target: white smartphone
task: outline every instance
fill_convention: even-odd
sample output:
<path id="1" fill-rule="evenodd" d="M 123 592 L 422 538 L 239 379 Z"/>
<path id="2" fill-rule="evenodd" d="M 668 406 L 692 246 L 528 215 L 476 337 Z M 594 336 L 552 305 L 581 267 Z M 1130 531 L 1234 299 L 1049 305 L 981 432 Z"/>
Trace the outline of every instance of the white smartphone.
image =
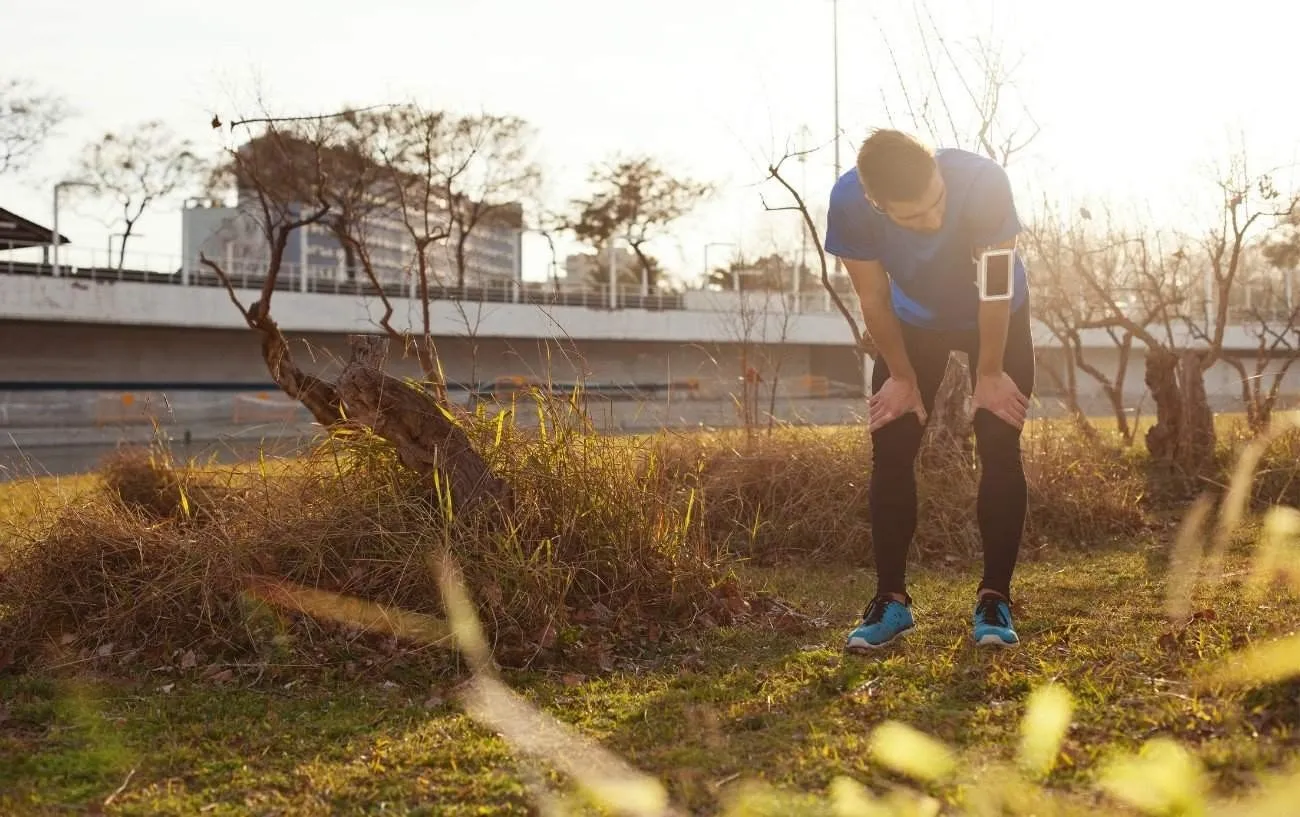
<path id="1" fill-rule="evenodd" d="M 1012 300 L 1014 293 L 1014 249 L 988 249 L 980 253 L 978 263 L 978 284 L 981 301 L 995 301 Z"/>

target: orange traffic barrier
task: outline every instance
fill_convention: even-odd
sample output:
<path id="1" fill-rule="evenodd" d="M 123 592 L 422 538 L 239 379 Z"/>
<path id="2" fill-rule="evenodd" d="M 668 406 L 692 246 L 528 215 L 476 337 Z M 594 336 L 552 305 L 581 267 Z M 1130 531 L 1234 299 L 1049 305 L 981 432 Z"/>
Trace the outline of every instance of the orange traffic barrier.
<path id="1" fill-rule="evenodd" d="M 299 414 L 305 410 L 301 403 L 282 394 L 275 395 L 265 392 L 260 392 L 255 394 L 236 394 L 232 402 L 232 422 L 237 425 L 248 423 L 283 422 L 295 422 Z"/>
<path id="2" fill-rule="evenodd" d="M 130 424 L 152 424 L 157 418 L 157 414 L 166 412 L 165 402 L 161 407 L 163 412 L 152 411 L 154 401 L 148 398 L 139 401 L 133 393 L 101 393 L 96 396 L 92 409 L 94 422 L 97 427 Z"/>

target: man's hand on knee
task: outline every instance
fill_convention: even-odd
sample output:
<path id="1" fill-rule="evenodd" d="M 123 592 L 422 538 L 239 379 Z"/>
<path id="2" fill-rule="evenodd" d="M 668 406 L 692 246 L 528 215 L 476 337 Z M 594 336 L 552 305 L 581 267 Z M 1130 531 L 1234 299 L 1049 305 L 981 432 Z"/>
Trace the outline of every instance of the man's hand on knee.
<path id="1" fill-rule="evenodd" d="M 926 423 L 926 413 L 918 386 L 914 381 L 890 377 L 869 400 L 869 430 L 873 432 L 893 421 L 910 413 L 915 413 L 922 424 Z"/>
<path id="2" fill-rule="evenodd" d="M 1003 371 L 995 375 L 978 375 L 972 403 L 972 410 L 985 409 L 1017 429 L 1021 429 L 1027 417 L 1029 400 L 1019 389 L 1012 378 Z"/>

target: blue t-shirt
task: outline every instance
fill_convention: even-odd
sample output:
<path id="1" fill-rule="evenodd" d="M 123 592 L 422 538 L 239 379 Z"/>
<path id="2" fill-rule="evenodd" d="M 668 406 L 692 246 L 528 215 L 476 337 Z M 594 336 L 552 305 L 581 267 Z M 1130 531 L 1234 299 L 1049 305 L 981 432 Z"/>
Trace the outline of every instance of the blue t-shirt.
<path id="1" fill-rule="evenodd" d="M 977 328 L 979 303 L 974 249 L 999 244 L 1016 236 L 1022 230 L 1005 170 L 992 159 L 961 149 L 938 149 L 934 155 L 948 193 L 941 229 L 929 235 L 902 228 L 885 215 L 876 211 L 866 198 L 855 167 L 842 175 L 832 190 L 826 228 L 825 251 L 840 258 L 881 262 L 890 278 L 893 310 L 900 321 L 923 328 L 961 330 Z M 1027 300 L 1027 279 L 1024 266 L 1017 252 L 1015 260 L 1012 309 L 1018 309 Z"/>

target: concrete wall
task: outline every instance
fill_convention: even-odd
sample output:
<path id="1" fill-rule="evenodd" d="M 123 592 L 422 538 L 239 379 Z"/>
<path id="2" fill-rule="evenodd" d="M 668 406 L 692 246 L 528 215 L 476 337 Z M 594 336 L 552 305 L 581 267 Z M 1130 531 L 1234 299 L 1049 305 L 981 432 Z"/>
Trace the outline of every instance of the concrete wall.
<path id="1" fill-rule="evenodd" d="M 766 382 L 761 399 L 766 400 L 780 361 L 780 395 L 807 393 L 809 375 L 849 385 L 862 383 L 844 320 L 838 313 L 814 312 L 807 300 L 794 312 L 781 296 L 694 292 L 685 296 L 686 309 L 664 311 L 437 301 L 431 304 L 432 322 L 448 380 L 488 382 L 510 376 L 601 384 L 663 383 L 693 378 L 700 381 L 699 399 L 723 399 L 738 391 L 743 362 L 758 369 Z M 0 294 L 0 382 L 115 381 L 268 383 L 256 342 L 222 289 L 122 282 L 96 282 L 28 276 L 5 276 Z M 376 300 L 335 295 L 277 292 L 274 312 L 305 368 L 327 374 L 337 371 L 349 332 L 375 333 L 383 305 Z M 1241 393 L 1241 377 L 1222 362 L 1209 373 L 1207 386 L 1216 405 L 1232 406 Z M 1137 405 L 1145 396 L 1143 353 L 1136 344 L 1123 390 L 1128 404 Z M 1089 336 L 1088 359 L 1106 371 L 1115 371 L 1116 350 L 1103 332 Z M 394 324 L 399 330 L 420 323 L 415 301 L 394 299 Z M 1043 366 L 1059 366 L 1061 352 L 1041 325 L 1035 327 Z M 1243 329 L 1229 331 L 1228 345 L 1247 350 L 1255 344 Z M 1300 394 L 1299 365 L 1286 378 L 1283 394 Z M 1051 396 L 1052 380 L 1044 370 L 1039 377 L 1039 394 Z M 393 366 L 395 374 L 417 374 L 412 360 Z M 239 293 L 246 304 L 257 296 L 253 291 Z M 1092 387 L 1091 379 L 1080 376 L 1080 389 Z"/>
<path id="2" fill-rule="evenodd" d="M 780 378 L 792 390 L 811 372 L 813 353 L 808 345 L 747 345 L 720 343 L 656 343 L 645 341 L 577 341 L 549 338 L 449 338 L 435 340 L 446 378 L 452 382 L 490 382 L 498 378 L 517 376 L 560 383 L 584 382 L 615 385 L 657 384 L 696 379 L 708 394 L 726 393 L 742 372 L 742 359 L 770 381 Z M 169 383 L 270 383 L 256 335 L 252 331 L 58 323 L 6 322 L 0 325 L 0 381 L 30 383 L 143 381 Z M 309 332 L 289 334 L 294 354 L 303 369 L 328 376 L 335 375 L 348 354 L 344 335 Z M 852 361 L 851 352 L 819 349 L 816 358 L 820 372 L 851 374 L 851 367 L 834 366 L 836 356 Z M 420 374 L 414 358 L 394 359 L 391 371 L 398 376 Z"/>

